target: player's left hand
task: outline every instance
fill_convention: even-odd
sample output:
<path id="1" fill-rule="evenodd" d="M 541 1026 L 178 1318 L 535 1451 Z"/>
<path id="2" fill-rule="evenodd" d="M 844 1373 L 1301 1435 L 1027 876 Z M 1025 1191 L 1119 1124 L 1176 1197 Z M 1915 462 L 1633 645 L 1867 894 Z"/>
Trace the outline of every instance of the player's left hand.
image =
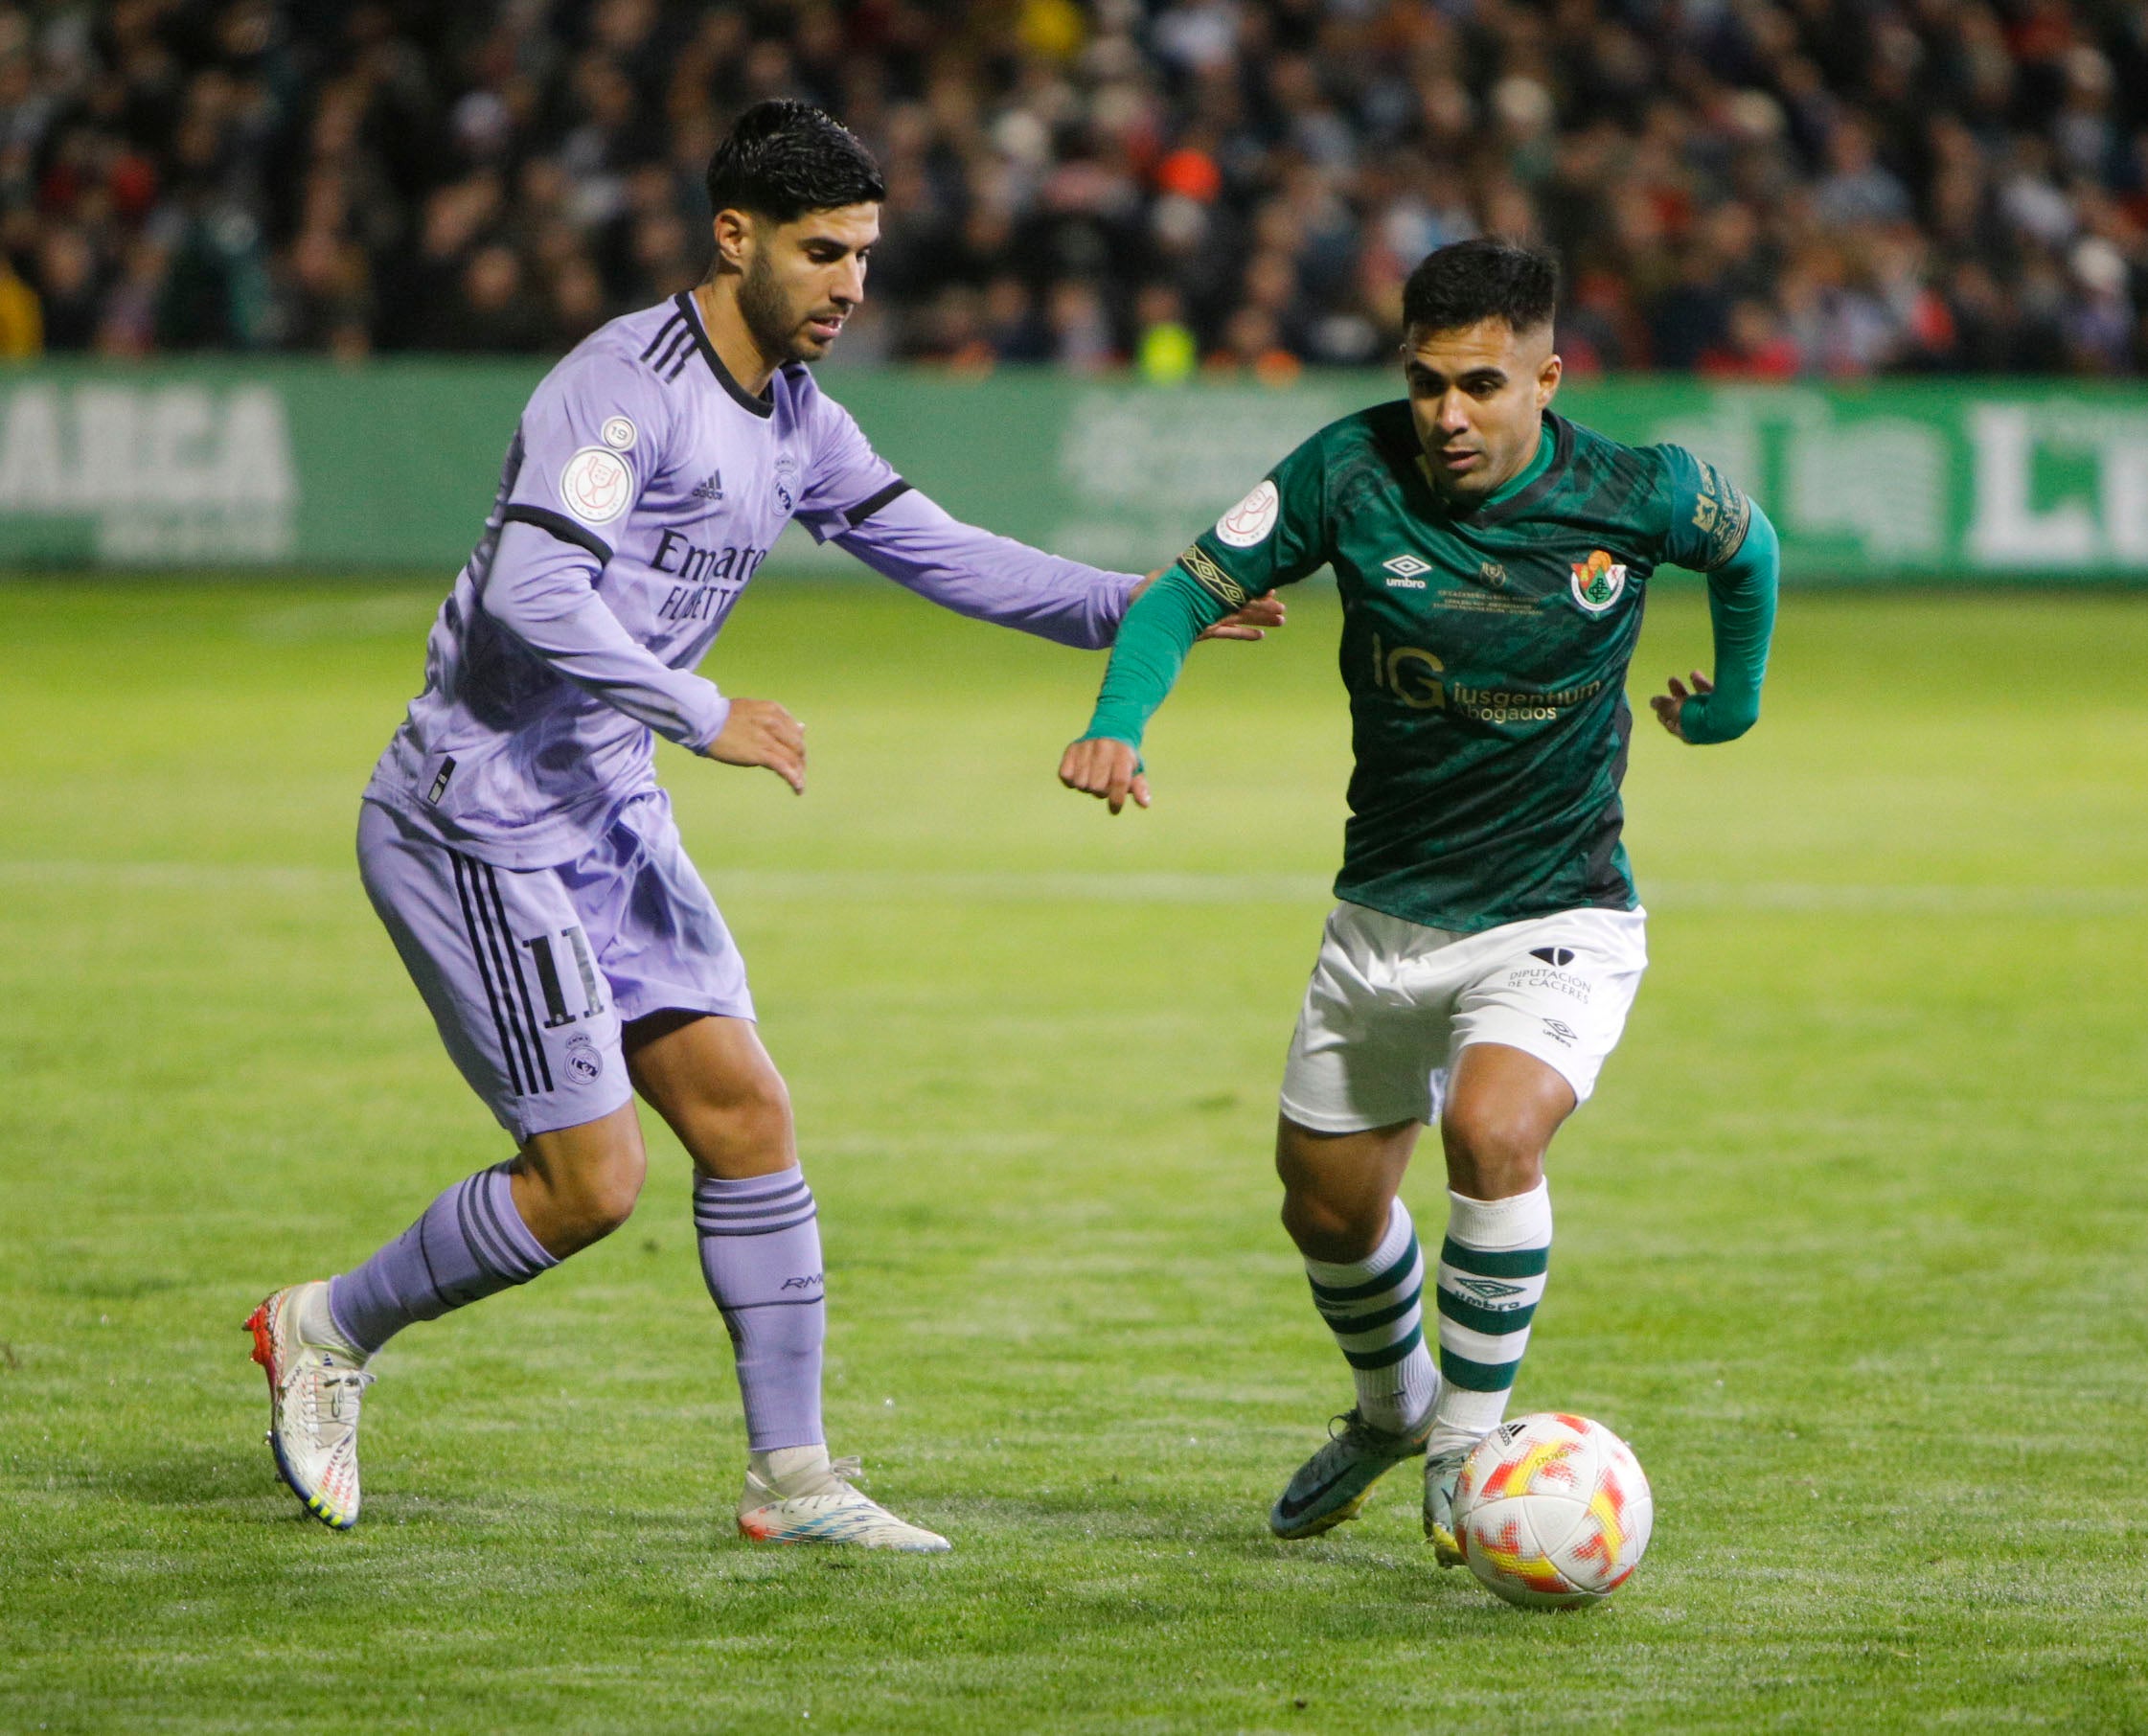
<path id="1" fill-rule="evenodd" d="M 1260 640 L 1266 637 L 1266 628 L 1283 627 L 1286 622 L 1286 609 L 1283 601 L 1272 594 L 1252 598 L 1239 610 L 1209 628 L 1198 636 L 1200 640 Z"/>
<path id="2" fill-rule="evenodd" d="M 1682 706 L 1688 697 L 1704 697 L 1714 691 L 1714 681 L 1698 670 L 1689 673 L 1690 688 L 1677 676 L 1669 677 L 1667 694 L 1651 697 L 1650 705 L 1666 730 L 1680 741 L 1686 741 L 1680 720 Z"/>

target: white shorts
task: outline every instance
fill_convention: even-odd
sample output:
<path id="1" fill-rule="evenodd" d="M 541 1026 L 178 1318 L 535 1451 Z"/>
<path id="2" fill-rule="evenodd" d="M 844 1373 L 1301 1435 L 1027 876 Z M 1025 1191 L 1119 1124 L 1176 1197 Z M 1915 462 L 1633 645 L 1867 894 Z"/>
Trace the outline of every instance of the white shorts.
<path id="1" fill-rule="evenodd" d="M 1332 911 L 1290 1049 L 1279 1105 L 1288 1119 L 1318 1132 L 1354 1132 L 1413 1120 L 1436 1122 L 1452 1062 L 1468 1044 L 1491 1041 L 1518 1048 L 1544 1062 L 1565 1077 L 1580 1103 L 1588 1099 L 1602 1065 L 1617 1042 L 1646 965 L 1645 912 L 1584 908 L 1464 935 L 1431 927 L 1345 902 Z"/>

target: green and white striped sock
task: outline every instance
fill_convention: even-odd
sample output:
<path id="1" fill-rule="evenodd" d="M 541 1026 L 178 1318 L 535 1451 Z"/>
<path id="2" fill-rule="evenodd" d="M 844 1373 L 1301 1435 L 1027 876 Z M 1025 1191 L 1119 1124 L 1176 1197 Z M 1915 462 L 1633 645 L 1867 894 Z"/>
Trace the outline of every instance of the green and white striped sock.
<path id="1" fill-rule="evenodd" d="M 1542 1182 L 1528 1193 L 1497 1200 L 1478 1200 L 1450 1192 L 1451 1215 L 1436 1277 L 1442 1390 L 1434 1428 L 1427 1449 L 1433 1456 L 1472 1445 L 1501 1422 L 1544 1286 L 1553 1226 L 1547 1184 Z"/>
<path id="2" fill-rule="evenodd" d="M 1438 1377 L 1422 1334 L 1423 1258 L 1410 1216 L 1399 1199 L 1393 1202 L 1388 1227 L 1379 1245 L 1363 1262 L 1338 1263 L 1304 1260 L 1315 1305 L 1352 1368 L 1360 1413 L 1368 1424 L 1390 1432 L 1406 1432 L 1421 1425 L 1438 1394 Z"/>

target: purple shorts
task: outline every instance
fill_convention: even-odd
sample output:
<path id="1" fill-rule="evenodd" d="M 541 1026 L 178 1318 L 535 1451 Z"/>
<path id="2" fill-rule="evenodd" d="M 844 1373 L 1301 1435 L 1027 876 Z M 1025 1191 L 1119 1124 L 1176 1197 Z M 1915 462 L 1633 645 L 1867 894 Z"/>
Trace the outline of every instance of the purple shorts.
<path id="1" fill-rule="evenodd" d="M 743 963 L 714 901 L 682 848 L 666 795 L 657 789 L 625 801 L 586 856 L 551 868 L 520 871 L 496 867 L 448 845 L 375 801 L 362 803 L 356 847 L 363 883 L 463 1075 L 519 1146 L 535 1134 L 600 1119 L 629 1100 L 631 1089 L 621 1048 L 622 1025 L 667 1008 L 745 1018 L 755 1016 Z"/>

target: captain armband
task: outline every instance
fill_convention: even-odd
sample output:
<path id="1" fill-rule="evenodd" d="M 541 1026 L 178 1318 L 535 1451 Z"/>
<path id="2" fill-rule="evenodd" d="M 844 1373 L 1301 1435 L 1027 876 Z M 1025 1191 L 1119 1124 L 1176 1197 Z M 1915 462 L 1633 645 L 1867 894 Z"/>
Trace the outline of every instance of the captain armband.
<path id="1" fill-rule="evenodd" d="M 1245 590 L 1197 546 L 1190 547 L 1179 556 L 1177 563 L 1200 585 L 1227 606 L 1235 610 L 1243 606 L 1248 599 Z"/>

